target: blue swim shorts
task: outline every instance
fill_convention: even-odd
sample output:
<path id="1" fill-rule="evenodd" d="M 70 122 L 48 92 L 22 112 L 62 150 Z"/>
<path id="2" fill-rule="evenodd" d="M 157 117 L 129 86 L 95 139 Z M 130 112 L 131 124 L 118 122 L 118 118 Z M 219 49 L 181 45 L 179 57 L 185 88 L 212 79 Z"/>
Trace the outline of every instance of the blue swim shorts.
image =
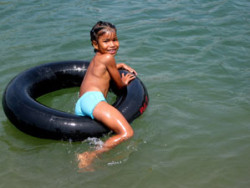
<path id="1" fill-rule="evenodd" d="M 107 102 L 104 96 L 101 92 L 97 91 L 91 91 L 83 94 L 78 100 L 75 106 L 75 114 L 81 116 L 88 116 L 94 119 L 93 112 L 96 106 L 99 102 L 103 101 Z"/>

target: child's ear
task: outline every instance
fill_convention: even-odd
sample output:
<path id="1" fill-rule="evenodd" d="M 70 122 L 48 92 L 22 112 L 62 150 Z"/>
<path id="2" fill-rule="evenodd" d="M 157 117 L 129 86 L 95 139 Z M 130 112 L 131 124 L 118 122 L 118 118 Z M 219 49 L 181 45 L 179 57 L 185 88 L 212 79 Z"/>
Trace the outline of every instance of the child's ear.
<path id="1" fill-rule="evenodd" d="M 97 41 L 93 40 L 92 43 L 93 46 L 95 50 L 98 50 L 98 45 Z"/>

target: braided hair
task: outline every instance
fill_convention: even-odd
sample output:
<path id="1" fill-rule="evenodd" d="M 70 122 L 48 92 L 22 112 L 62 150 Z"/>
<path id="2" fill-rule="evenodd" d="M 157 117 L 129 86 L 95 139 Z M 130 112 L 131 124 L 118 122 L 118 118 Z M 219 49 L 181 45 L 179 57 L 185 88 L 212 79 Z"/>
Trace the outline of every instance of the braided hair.
<path id="1" fill-rule="evenodd" d="M 90 32 L 90 38 L 93 46 L 93 41 L 99 42 L 98 41 L 98 37 L 101 36 L 107 32 L 111 30 L 115 30 L 115 32 L 117 31 L 115 25 L 111 24 L 112 23 L 102 21 L 98 21 L 93 27 Z M 96 49 L 94 49 L 94 52 L 96 52 Z"/>

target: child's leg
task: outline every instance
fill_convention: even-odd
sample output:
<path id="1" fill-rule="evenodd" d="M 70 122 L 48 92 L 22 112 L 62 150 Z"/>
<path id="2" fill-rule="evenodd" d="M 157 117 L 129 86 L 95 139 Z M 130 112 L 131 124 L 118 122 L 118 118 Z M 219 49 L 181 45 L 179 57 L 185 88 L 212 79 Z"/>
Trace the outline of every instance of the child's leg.
<path id="1" fill-rule="evenodd" d="M 95 151 L 91 152 L 85 152 L 81 154 L 78 155 L 78 159 L 80 160 L 79 167 L 80 168 L 85 168 L 89 166 L 92 162 L 95 157 L 99 154 L 109 150 L 124 141 L 132 137 L 133 135 L 133 130 L 127 121 L 124 117 L 117 109 L 110 105 L 106 102 L 102 101 L 103 102 L 98 103 L 93 112 L 94 117 L 116 133 L 117 134 L 111 137 L 104 143 L 103 147 Z"/>
<path id="2" fill-rule="evenodd" d="M 96 119 L 101 122 L 110 129 L 114 131 L 117 134 L 110 138 L 104 143 L 103 148 L 104 150 L 108 150 L 114 147 L 124 141 L 132 137 L 133 135 L 133 129 L 121 113 L 115 108 L 106 102 L 100 102 L 96 107 L 94 110 L 93 114 L 95 118 Z"/>

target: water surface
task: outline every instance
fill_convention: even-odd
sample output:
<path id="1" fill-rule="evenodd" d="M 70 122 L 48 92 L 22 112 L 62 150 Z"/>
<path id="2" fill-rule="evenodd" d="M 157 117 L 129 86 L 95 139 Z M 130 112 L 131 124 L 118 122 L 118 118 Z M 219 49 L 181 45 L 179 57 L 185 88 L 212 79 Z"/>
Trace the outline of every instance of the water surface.
<path id="1" fill-rule="evenodd" d="M 5 87 L 14 76 L 27 69 L 45 63 L 66 60 L 90 60 L 94 55 L 89 36 L 90 29 L 99 20 L 109 21 L 117 25 L 120 48 L 116 62 L 124 62 L 135 68 L 148 90 L 151 102 L 145 113 L 132 123 L 135 133 L 134 138 L 103 155 L 94 164 L 96 171 L 92 173 L 79 173 L 77 167 L 76 154 L 93 148 L 94 144 L 105 140 L 108 136 L 104 137 L 100 140 L 92 139 L 82 142 L 69 142 L 41 139 L 30 136 L 16 129 L 9 121 L 0 109 L 0 167 L 0 187 L 95 187 L 174 188 L 202 188 L 227 188 L 235 187 L 248 188 L 250 184 L 250 38 L 250 3 L 246 0 L 237 1 L 233 0 L 206 1 L 194 0 L 161 0 L 115 1 L 85 0 L 37 1 L 33 0 L 23 1 L 8 0 L 0 2 L 0 61 L 0 94 L 2 98 Z M 72 113 L 77 95 L 77 87 L 55 92 L 42 97 L 41 102 L 51 107 Z"/>

